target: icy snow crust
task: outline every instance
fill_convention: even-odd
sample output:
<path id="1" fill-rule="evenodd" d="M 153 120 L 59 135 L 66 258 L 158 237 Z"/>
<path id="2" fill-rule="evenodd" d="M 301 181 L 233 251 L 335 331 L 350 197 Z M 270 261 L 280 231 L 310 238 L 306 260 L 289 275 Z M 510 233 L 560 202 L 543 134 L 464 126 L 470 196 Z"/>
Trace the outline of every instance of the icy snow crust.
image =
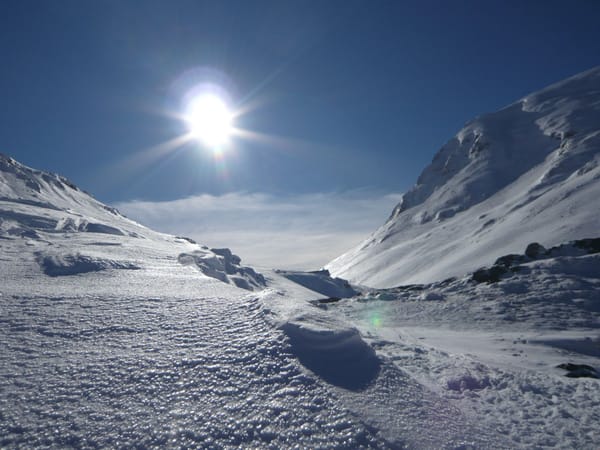
<path id="1" fill-rule="evenodd" d="M 227 249 L 209 250 L 186 239 L 156 233 L 131 221 L 99 203 L 58 176 L 35 171 L 1 155 L 0 244 L 0 447 L 98 448 L 138 447 L 203 448 L 362 447 L 385 448 L 391 445 L 351 413 L 324 381 L 305 372 L 293 353 L 284 333 L 267 321 L 260 299 L 237 287 L 251 274 L 253 289 L 265 281 L 262 276 L 247 268 Z M 77 224 L 99 224 L 92 230 Z"/>
<path id="2" fill-rule="evenodd" d="M 461 275 L 489 263 L 489 259 L 520 250 L 532 241 L 551 246 L 570 240 L 598 235 L 600 216 L 598 201 L 600 192 L 600 67 L 570 78 L 524 98 L 500 111 L 479 117 L 469 123 L 436 154 L 432 162 L 419 177 L 415 186 L 405 194 L 387 222 L 364 242 L 327 265 L 332 274 L 354 282 L 375 287 L 391 287 L 403 284 L 430 282 Z"/>

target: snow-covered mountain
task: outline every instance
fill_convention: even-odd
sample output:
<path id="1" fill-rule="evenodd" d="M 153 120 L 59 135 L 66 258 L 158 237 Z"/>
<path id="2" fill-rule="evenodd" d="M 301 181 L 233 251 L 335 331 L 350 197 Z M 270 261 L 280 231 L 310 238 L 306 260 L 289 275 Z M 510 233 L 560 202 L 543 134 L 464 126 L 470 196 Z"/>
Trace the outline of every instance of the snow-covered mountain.
<path id="1" fill-rule="evenodd" d="M 368 286 L 389 287 L 410 283 L 429 282 L 463 274 L 489 264 L 498 256 L 519 251 L 532 241 L 548 246 L 575 239 L 598 236 L 600 228 L 600 66 L 533 93 L 497 112 L 481 116 L 468 123 L 436 155 L 393 211 L 388 221 L 360 245 L 329 263 L 326 267 L 332 274 Z"/>
<path id="2" fill-rule="evenodd" d="M 0 240 L 27 238 L 30 246 L 45 244 L 36 253 L 36 261 L 44 273 L 52 276 L 69 275 L 112 268 L 139 268 L 137 262 L 113 260 L 114 255 L 120 253 L 114 248 L 128 242 L 128 247 L 147 246 L 146 241 L 168 246 L 172 244 L 185 244 L 177 259 L 181 264 L 194 266 L 206 276 L 250 290 L 264 287 L 264 278 L 251 268 L 241 266 L 241 260 L 228 249 L 211 249 L 199 246 L 189 238 L 175 237 L 155 232 L 121 215 L 118 210 L 101 203 L 62 176 L 30 168 L 0 153 Z M 95 235 L 100 242 L 114 236 L 111 241 L 88 246 L 85 252 L 73 252 L 68 249 L 70 241 L 82 238 L 79 233 L 85 233 L 90 240 Z M 66 249 L 61 247 L 60 242 L 66 243 Z M 118 237 L 135 239 L 119 240 Z"/>

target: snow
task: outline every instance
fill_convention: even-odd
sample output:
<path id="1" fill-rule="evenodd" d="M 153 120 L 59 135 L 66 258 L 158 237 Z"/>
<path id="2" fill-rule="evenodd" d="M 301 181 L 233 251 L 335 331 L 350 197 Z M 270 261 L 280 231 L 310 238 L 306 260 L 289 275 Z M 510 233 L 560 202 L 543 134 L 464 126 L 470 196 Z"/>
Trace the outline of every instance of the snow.
<path id="1" fill-rule="evenodd" d="M 468 276 L 448 282 L 371 292 L 326 306 L 335 316 L 344 316 L 360 330 L 366 341 L 375 347 L 379 356 L 386 358 L 444 399 L 449 400 L 469 417 L 474 418 L 483 426 L 493 427 L 498 433 L 510 437 L 509 447 L 595 448 L 600 437 L 596 425 L 600 417 L 598 407 L 598 381 L 590 378 L 568 378 L 566 371 L 557 367 L 562 364 L 583 364 L 600 369 L 600 253 L 573 257 L 564 256 L 526 263 L 525 269 L 495 283 L 477 283 Z M 430 292 L 437 300 L 428 300 Z"/>
<path id="2" fill-rule="evenodd" d="M 194 265 L 205 275 L 209 277 L 215 278 L 225 283 L 232 284 L 242 289 L 251 290 L 259 289 L 265 287 L 265 281 L 263 276 L 249 267 L 241 266 L 241 259 L 227 248 L 219 249 L 209 249 L 203 246 L 202 249 L 187 253 L 183 253 L 178 256 L 178 261 L 184 265 Z"/>
<path id="3" fill-rule="evenodd" d="M 597 199 L 600 194 L 600 68 L 595 68 L 526 97 L 500 111 L 478 117 L 469 123 L 435 155 L 432 162 L 419 177 L 415 186 L 405 194 L 388 221 L 360 245 L 325 266 L 332 274 L 360 284 L 376 287 L 391 287 L 403 284 L 430 282 L 464 274 L 486 264 L 499 255 L 514 253 L 533 241 L 549 247 L 570 240 L 597 236 L 600 217 Z"/>
<path id="4" fill-rule="evenodd" d="M 230 250 L 205 248 L 188 239 L 156 233 L 121 216 L 75 188 L 65 185 L 58 196 L 51 186 L 38 190 L 33 185 L 48 175 L 9 161 L 10 171 L 0 179 L 10 178 L 15 171 L 25 175 L 11 182 L 14 193 L 0 201 L 1 234 L 0 284 L 0 447 L 136 447 L 365 448 L 502 446 L 504 438 L 485 428 L 379 356 L 354 324 L 310 303 L 326 295 L 304 286 L 341 295 L 358 293 L 343 280 L 332 279 L 323 272 L 303 274 L 260 269 L 265 278 L 243 266 Z M 239 289 L 231 277 L 251 274 L 268 285 L 263 291 Z M 59 225 L 78 221 L 110 226 L 92 233 L 85 227 Z M 423 438 L 423 425 L 431 431 Z M 289 278 L 301 279 L 304 287 Z"/>
<path id="5" fill-rule="evenodd" d="M 355 285 L 326 271 L 304 272 L 246 267 L 230 249 L 210 249 L 189 239 L 154 232 L 93 199 L 62 177 L 30 169 L 0 154 L 0 448 L 425 448 L 596 448 L 600 439 L 599 381 L 600 357 L 600 243 L 597 231 L 597 178 L 595 135 L 584 130 L 588 122 L 572 104 L 590 106 L 589 95 L 579 95 L 579 87 L 596 86 L 597 69 L 549 88 L 522 101 L 523 112 L 534 112 L 541 130 L 559 134 L 567 124 L 577 124 L 576 135 L 561 134 L 567 152 L 522 156 L 532 164 L 514 170 L 507 163 L 491 185 L 483 181 L 509 148 L 498 146 L 503 127 L 497 128 L 492 148 L 501 148 L 500 154 L 472 165 L 460 156 L 460 143 L 449 146 L 451 176 L 439 185 L 414 189 L 383 228 L 352 259 L 340 258 L 358 278 L 396 287 L 378 289 Z M 514 106 L 494 117 L 475 120 L 471 126 L 493 129 L 497 117 L 533 134 L 535 129 Z M 486 152 L 485 138 L 469 144 L 475 153 Z M 490 197 L 481 201 L 467 195 L 474 186 Z M 462 190 L 456 195 L 446 188 L 460 177 Z M 555 140 L 536 134 L 536 145 Z"/>
<path id="6" fill-rule="evenodd" d="M 132 263 L 126 262 L 121 262 L 108 259 L 96 258 L 80 254 L 46 254 L 41 252 L 36 255 L 36 260 L 46 275 L 51 276 L 64 276 L 109 269 L 138 269 L 139 267 Z"/>
<path id="7" fill-rule="evenodd" d="M 358 294 L 358 291 L 351 287 L 347 281 L 340 278 L 332 278 L 327 270 L 322 270 L 309 272 L 277 270 L 276 273 L 312 291 L 317 292 L 332 299 L 351 297 Z"/>
<path id="8" fill-rule="evenodd" d="M 339 326 L 329 321 L 323 322 L 322 317 L 308 314 L 287 321 L 280 327 L 289 338 L 292 353 L 296 355 L 302 364 L 323 379 L 329 383 L 350 390 L 361 390 L 367 388 L 376 378 L 380 370 L 380 360 L 376 357 L 374 349 L 364 342 L 356 328 Z"/>
<path id="9" fill-rule="evenodd" d="M 358 419 L 320 378 L 306 373 L 294 354 L 284 332 L 269 323 L 258 295 L 202 273 L 201 264 L 230 277 L 252 274 L 255 281 L 261 278 L 254 272 L 239 266 L 240 261 L 227 249 L 207 249 L 186 239 L 156 233 L 109 210 L 79 190 L 66 186 L 58 196 L 50 185 L 35 189 L 45 178 L 58 179 L 5 160 L 11 170 L 0 173 L 0 180 L 10 186 L 0 204 L 0 275 L 0 448 L 29 447 L 133 447 L 224 448 L 345 447 L 386 448 L 386 440 Z M 55 227 L 64 217 L 105 224 L 122 232 L 90 231 L 81 227 Z M 229 264 L 243 275 L 227 273 Z M 181 264 L 186 254 L 194 264 Z M 14 172 L 24 175 L 15 180 Z"/>

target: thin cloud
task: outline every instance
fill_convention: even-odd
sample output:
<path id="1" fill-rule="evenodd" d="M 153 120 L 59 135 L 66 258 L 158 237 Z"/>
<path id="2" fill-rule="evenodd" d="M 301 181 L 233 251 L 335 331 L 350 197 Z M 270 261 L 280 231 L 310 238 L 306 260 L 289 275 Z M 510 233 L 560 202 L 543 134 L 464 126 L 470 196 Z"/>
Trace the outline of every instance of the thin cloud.
<path id="1" fill-rule="evenodd" d="M 320 193 L 280 196 L 261 193 L 231 193 L 219 196 L 201 195 L 166 202 L 130 201 L 121 203 L 116 206 L 130 218 L 159 231 L 191 237 L 201 244 L 213 247 L 228 247 L 241 256 L 244 263 L 264 267 L 304 269 L 317 269 L 359 243 L 384 222 L 400 199 L 400 194 L 364 190 L 342 193 Z"/>

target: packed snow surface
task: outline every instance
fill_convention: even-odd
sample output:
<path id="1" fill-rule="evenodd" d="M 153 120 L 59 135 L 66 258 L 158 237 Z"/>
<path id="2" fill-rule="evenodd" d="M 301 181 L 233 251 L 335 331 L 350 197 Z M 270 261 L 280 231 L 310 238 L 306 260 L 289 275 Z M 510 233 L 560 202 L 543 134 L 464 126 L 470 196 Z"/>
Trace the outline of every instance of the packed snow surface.
<path id="1" fill-rule="evenodd" d="M 600 218 L 600 96 L 600 67 L 570 78 L 524 98 L 500 111 L 479 117 L 470 122 L 442 147 L 419 177 L 415 186 L 406 193 L 386 223 L 361 244 L 325 266 L 333 275 L 373 287 L 392 287 L 402 284 L 438 281 L 474 270 L 500 255 L 518 251 L 532 241 L 551 246 L 574 239 L 597 236 Z"/>

